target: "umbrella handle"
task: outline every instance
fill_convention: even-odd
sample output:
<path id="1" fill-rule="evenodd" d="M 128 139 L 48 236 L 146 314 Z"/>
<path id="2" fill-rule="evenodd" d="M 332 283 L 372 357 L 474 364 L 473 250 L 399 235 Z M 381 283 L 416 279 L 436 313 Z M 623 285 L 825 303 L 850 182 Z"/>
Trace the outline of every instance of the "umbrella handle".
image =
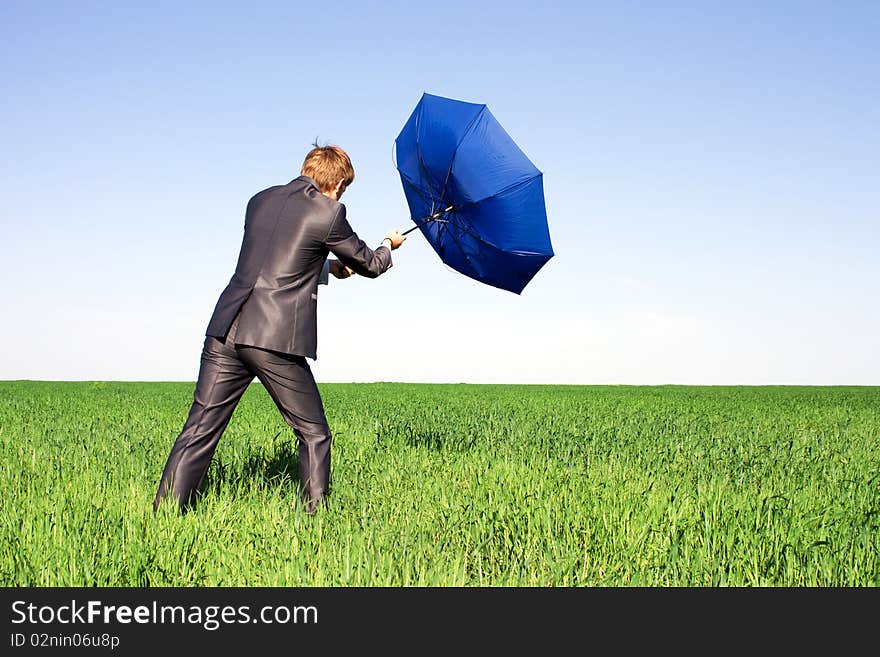
<path id="1" fill-rule="evenodd" d="M 436 221 L 442 216 L 454 210 L 454 206 L 450 206 L 443 210 L 435 212 L 435 213 L 423 218 L 419 224 L 417 221 L 416 225 L 402 233 L 402 235 L 406 235 L 409 233 L 431 221 Z"/>

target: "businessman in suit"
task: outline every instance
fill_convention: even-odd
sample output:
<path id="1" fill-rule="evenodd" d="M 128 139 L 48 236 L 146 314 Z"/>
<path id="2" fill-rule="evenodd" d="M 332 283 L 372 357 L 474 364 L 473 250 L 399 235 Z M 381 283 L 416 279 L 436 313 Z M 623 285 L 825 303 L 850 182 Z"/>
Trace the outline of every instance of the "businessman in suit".
<path id="1" fill-rule="evenodd" d="M 392 253 L 406 238 L 394 229 L 373 250 L 356 235 L 346 218 L 346 207 L 338 201 L 355 176 L 348 154 L 337 146 L 315 146 L 304 159 L 300 176 L 285 185 L 272 186 L 254 195 L 247 204 L 243 239 L 234 275 L 219 297 L 206 331 L 197 383 L 188 417 L 168 456 L 153 504 L 154 512 L 169 495 L 183 512 L 193 505 L 220 438 L 244 392 L 255 376 L 261 381 L 295 435 L 298 443 L 300 492 L 307 512 L 314 513 L 329 491 L 332 435 L 324 413 L 322 400 L 306 358 L 316 359 L 318 285 L 327 283 L 330 275 L 343 280 L 354 273 L 370 278 L 378 277 L 392 267 Z M 338 260 L 327 259 L 331 252 Z"/>

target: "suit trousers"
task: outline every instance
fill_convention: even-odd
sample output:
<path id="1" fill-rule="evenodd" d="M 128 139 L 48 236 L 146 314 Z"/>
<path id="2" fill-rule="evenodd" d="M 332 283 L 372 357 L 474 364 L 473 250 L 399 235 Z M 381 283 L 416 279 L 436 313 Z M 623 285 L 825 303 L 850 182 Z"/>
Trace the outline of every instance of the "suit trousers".
<path id="1" fill-rule="evenodd" d="M 235 337 L 239 316 L 236 316 L 224 341 L 208 336 L 204 342 L 198 379 L 187 419 L 169 454 L 153 504 L 154 512 L 169 493 L 184 512 L 194 504 L 219 441 L 238 403 L 254 377 L 258 378 L 274 401 L 286 423 L 291 426 L 298 442 L 300 493 L 309 513 L 314 513 L 319 502 L 329 491 L 332 435 L 326 419 L 319 390 L 305 357 L 235 344 Z"/>

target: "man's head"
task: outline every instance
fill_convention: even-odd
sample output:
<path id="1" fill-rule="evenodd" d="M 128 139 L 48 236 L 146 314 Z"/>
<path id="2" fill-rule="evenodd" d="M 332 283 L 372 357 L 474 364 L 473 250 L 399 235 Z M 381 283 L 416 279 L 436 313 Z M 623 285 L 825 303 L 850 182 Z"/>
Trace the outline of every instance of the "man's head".
<path id="1" fill-rule="evenodd" d="M 343 149 L 334 145 L 320 146 L 316 143 L 303 162 L 301 174 L 313 178 L 317 183 L 322 193 L 337 201 L 345 190 L 354 181 L 354 170 L 349 157 Z"/>

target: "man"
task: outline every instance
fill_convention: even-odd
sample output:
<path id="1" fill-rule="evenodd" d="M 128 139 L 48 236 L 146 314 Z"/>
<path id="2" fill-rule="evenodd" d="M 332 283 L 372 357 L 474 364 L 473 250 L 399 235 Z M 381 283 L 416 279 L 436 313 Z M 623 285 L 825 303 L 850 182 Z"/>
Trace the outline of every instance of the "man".
<path id="1" fill-rule="evenodd" d="M 328 282 L 328 272 L 341 280 L 355 273 L 374 279 L 392 267 L 391 253 L 407 239 L 396 230 L 391 230 L 375 250 L 368 247 L 348 225 L 345 206 L 338 201 L 355 176 L 349 156 L 339 147 L 316 145 L 305 157 L 299 177 L 284 185 L 274 186 L 257 193 L 247 204 L 243 239 L 235 273 L 219 298 L 206 331 L 199 374 L 188 418 L 170 451 L 153 504 L 154 512 L 169 494 L 184 512 L 193 504 L 218 443 L 240 399 L 255 376 L 261 381 L 298 439 L 300 492 L 308 512 L 312 514 L 329 491 L 331 436 L 319 392 L 306 358 L 316 359 L 318 284 Z M 339 260 L 327 260 L 331 251 Z"/>

